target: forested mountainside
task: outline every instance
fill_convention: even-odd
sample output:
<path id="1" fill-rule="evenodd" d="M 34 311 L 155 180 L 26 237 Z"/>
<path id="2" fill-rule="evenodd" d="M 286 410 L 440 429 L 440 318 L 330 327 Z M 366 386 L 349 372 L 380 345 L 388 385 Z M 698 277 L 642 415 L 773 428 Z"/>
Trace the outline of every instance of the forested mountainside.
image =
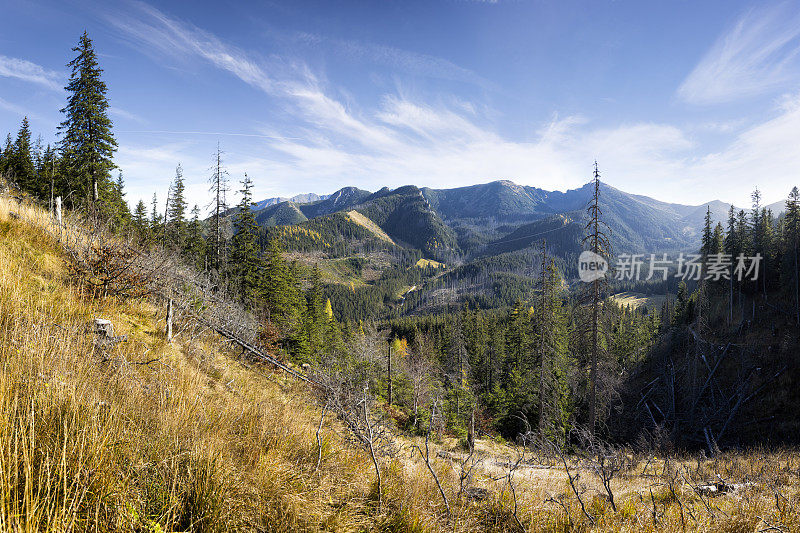
<path id="1" fill-rule="evenodd" d="M 502 241 L 524 224 L 558 215 L 571 218 L 578 226 L 591 196 L 590 185 L 564 192 L 551 192 L 503 180 L 480 185 L 450 189 L 435 189 L 406 186 L 392 191 L 386 188 L 373 194 L 350 187 L 338 191 L 325 200 L 296 206 L 305 217 L 311 218 L 353 208 L 380 219 L 375 221 L 380 227 L 388 223 L 387 234 L 397 233 L 400 240 L 429 253 L 435 250 L 428 245 L 427 240 L 441 241 L 437 254 L 451 254 L 455 252 L 468 257 L 481 252 L 496 241 Z M 696 245 L 708 206 L 715 220 L 724 220 L 731 205 L 716 201 L 697 206 L 664 203 L 645 196 L 628 194 L 603 183 L 601 187 L 605 202 L 605 216 L 613 227 L 612 242 L 621 252 L 636 253 L 648 252 L 657 246 L 663 251 L 690 250 Z M 289 207 L 284 204 L 278 204 L 256 212 L 259 223 L 264 226 L 292 224 L 303 222 L 300 218 L 276 216 L 275 212 Z M 401 216 L 407 216 L 415 225 L 415 233 L 422 233 L 421 241 L 403 239 L 401 233 L 406 230 Z M 457 236 L 455 245 L 443 226 L 449 227 Z M 563 237 L 557 232 L 553 232 L 555 241 Z M 415 202 L 418 194 L 426 205 Z"/>
<path id="2" fill-rule="evenodd" d="M 530 289 L 530 277 L 537 275 L 539 264 L 534 258 L 543 241 L 568 280 L 574 280 L 585 228 L 585 209 L 592 192 L 590 185 L 564 192 L 552 192 L 503 181 L 452 189 L 436 189 L 407 186 L 392 190 L 385 188 L 373 193 L 346 186 L 323 200 L 302 204 L 290 200 L 254 210 L 256 221 L 262 229 L 262 245 L 277 235 L 288 253 L 309 267 L 317 264 L 322 270 L 326 291 L 336 310 L 349 318 L 365 318 L 378 308 L 380 317 L 416 314 L 463 304 L 485 308 L 510 307 Z M 724 220 L 730 206 L 716 200 L 703 207 L 664 203 L 647 197 L 628 194 L 601 182 L 604 218 L 609 226 L 611 243 L 616 253 L 665 253 L 695 250 L 707 209 L 715 220 Z M 418 271 L 410 272 L 399 257 L 435 260 L 443 266 L 419 284 Z M 651 283 L 625 287 L 647 292 L 662 291 L 665 287 Z M 346 264 L 360 264 L 366 268 L 352 270 Z M 353 306 L 347 300 L 372 303 Z M 347 213 L 359 213 L 359 222 Z M 294 228 L 277 231 L 276 227 Z"/>
<path id="3" fill-rule="evenodd" d="M 287 223 L 270 223 L 266 221 L 276 215 L 273 214 L 287 204 L 293 204 L 304 217 L 311 218 L 330 214 L 347 209 L 360 203 L 372 194 L 370 192 L 351 187 L 346 187 L 314 201 L 304 202 L 295 197 L 288 201 L 271 203 L 264 207 L 258 207 L 262 202 L 254 203 L 252 208 L 261 226 L 283 225 Z"/>

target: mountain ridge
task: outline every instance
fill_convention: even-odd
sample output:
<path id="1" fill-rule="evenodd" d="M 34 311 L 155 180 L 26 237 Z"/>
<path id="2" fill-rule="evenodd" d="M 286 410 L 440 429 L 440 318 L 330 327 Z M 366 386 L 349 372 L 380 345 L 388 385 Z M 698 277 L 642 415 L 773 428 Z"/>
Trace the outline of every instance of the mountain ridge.
<path id="1" fill-rule="evenodd" d="M 499 250 L 512 251 L 519 248 L 510 242 L 528 242 L 537 235 L 538 222 L 560 217 L 567 221 L 562 226 L 548 229 L 549 237 L 561 250 L 575 252 L 580 248 L 576 227 L 580 226 L 593 192 L 592 182 L 563 192 L 516 184 L 509 180 L 498 180 L 487 183 L 447 189 L 437 189 L 407 185 L 392 189 L 384 187 L 374 193 L 354 187 L 344 187 L 322 199 L 304 203 L 291 201 L 280 202 L 255 211 L 257 222 L 264 227 L 303 224 L 310 220 L 340 212 L 356 211 L 368 219 L 389 236 L 398 246 L 419 249 L 428 257 L 449 262 L 458 257 L 469 258 Z M 717 199 L 697 206 L 664 202 L 647 196 L 628 193 L 600 181 L 601 205 L 606 223 L 611 227 L 612 242 L 618 253 L 649 253 L 693 250 L 697 248 L 707 209 L 711 209 L 713 221 L 725 223 L 730 205 Z"/>

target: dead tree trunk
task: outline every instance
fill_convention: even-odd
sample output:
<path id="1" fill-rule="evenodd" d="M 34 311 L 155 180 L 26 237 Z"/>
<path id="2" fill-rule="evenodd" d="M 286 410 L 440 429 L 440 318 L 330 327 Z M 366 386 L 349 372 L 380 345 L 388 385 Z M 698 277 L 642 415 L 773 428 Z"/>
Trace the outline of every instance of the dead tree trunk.
<path id="1" fill-rule="evenodd" d="M 597 418 L 597 399 L 598 361 L 601 350 L 600 313 L 602 302 L 602 287 L 606 278 L 600 277 L 592 280 L 590 292 L 586 304 L 591 307 L 591 322 L 589 326 L 591 333 L 591 351 L 589 385 L 589 431 L 594 435 Z M 597 257 L 607 258 L 611 251 L 611 245 L 608 237 L 603 229 L 609 227 L 601 220 L 602 212 L 599 205 L 600 190 L 599 171 L 595 161 L 594 178 L 594 192 L 587 210 L 589 220 L 584 229 L 589 233 L 583 239 L 584 244 L 588 242 L 590 251 Z"/>
<path id="2" fill-rule="evenodd" d="M 377 480 L 378 502 L 378 512 L 380 512 L 382 507 L 382 481 L 380 468 L 374 447 L 374 438 L 372 425 L 369 419 L 368 404 L 368 398 L 365 392 L 364 397 L 364 418 L 366 430 L 366 437 L 368 441 L 369 450 L 376 473 Z"/>
<path id="3" fill-rule="evenodd" d="M 165 331 L 167 340 L 169 342 L 171 342 L 173 335 L 173 300 L 169 297 L 167 306 L 166 325 Z"/>

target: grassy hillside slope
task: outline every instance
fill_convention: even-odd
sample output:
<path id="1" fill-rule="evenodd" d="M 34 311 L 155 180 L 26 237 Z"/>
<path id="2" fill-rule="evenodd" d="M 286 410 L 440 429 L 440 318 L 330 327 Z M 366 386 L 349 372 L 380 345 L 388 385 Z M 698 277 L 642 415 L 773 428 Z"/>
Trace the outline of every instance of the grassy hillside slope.
<path id="1" fill-rule="evenodd" d="M 266 530 L 273 531 L 373 529 L 389 523 L 412 529 L 415 521 L 426 521 L 424 509 L 412 517 L 405 502 L 418 488 L 406 487 L 399 475 L 386 474 L 384 501 L 392 502 L 378 513 L 368 454 L 342 441 L 343 428 L 327 420 L 321 431 L 321 461 L 316 435 L 320 414 L 305 388 L 263 368 L 242 363 L 215 336 L 180 325 L 174 343 L 167 343 L 163 333 L 163 311 L 145 300 L 90 299 L 70 281 L 61 250 L 48 234 L 28 222 L 9 217 L 9 210 L 20 211 L 0 198 L 0 497 L 0 529 L 21 531 L 68 530 L 185 531 Z M 127 340 L 109 349 L 95 348 L 90 323 L 96 316 L 112 321 L 116 335 L 127 335 Z M 21 218 L 42 216 L 29 210 Z"/>

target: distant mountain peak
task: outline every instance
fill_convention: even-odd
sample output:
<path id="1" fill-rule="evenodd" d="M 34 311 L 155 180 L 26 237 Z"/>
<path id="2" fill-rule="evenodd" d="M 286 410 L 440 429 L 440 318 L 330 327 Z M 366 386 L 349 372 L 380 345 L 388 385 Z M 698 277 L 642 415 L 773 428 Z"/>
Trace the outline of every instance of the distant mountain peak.
<path id="1" fill-rule="evenodd" d="M 304 204 L 319 201 L 327 198 L 329 195 L 320 195 L 313 193 L 305 193 L 303 194 L 299 194 L 292 197 L 278 197 L 268 198 L 252 204 L 251 210 L 256 211 L 264 210 L 264 208 L 284 202 L 293 202 L 299 204 Z"/>
<path id="2" fill-rule="evenodd" d="M 342 188 L 328 196 L 334 206 L 338 205 L 349 200 L 354 194 L 359 192 L 360 190 L 354 187 L 349 186 Z"/>

